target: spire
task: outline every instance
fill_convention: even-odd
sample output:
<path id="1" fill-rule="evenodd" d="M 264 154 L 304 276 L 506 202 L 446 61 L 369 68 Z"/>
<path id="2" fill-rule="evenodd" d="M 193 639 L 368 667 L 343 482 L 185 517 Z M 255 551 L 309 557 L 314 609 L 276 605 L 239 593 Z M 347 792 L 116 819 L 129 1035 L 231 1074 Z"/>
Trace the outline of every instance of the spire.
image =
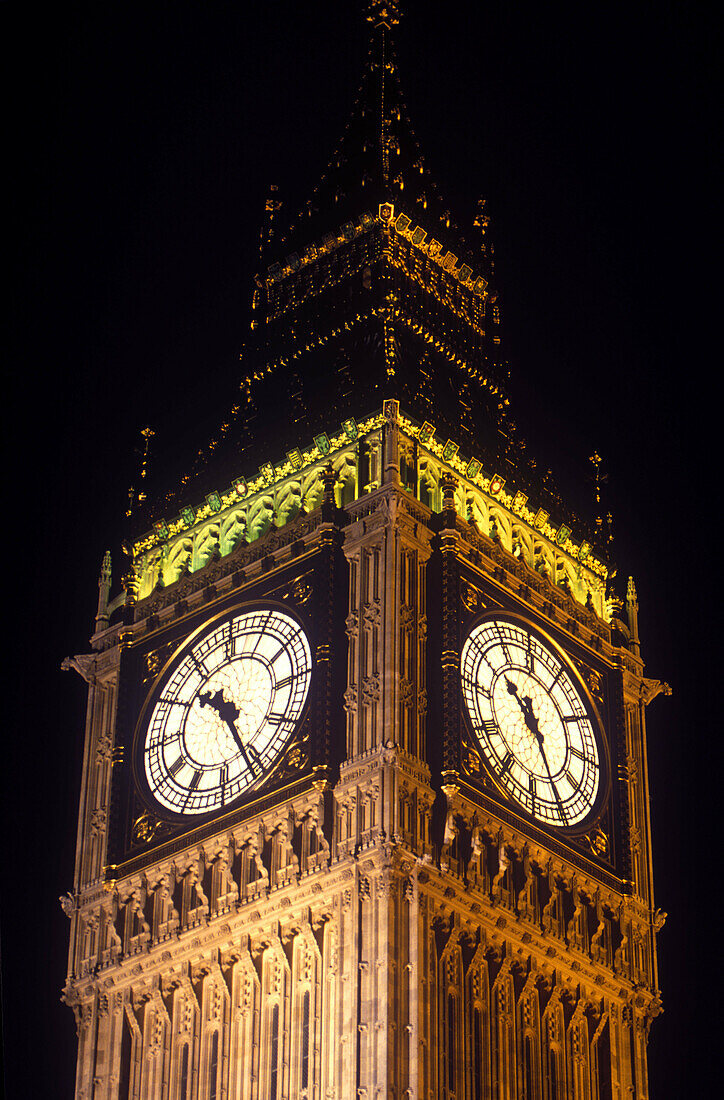
<path id="1" fill-rule="evenodd" d="M 378 88 L 377 103 L 378 155 L 380 160 L 382 183 L 388 189 L 390 181 L 390 154 L 392 142 L 390 136 L 392 104 L 386 101 L 394 98 L 394 91 L 388 78 L 388 67 L 394 72 L 394 62 L 392 58 L 391 27 L 399 23 L 400 16 L 398 4 L 387 3 L 382 0 L 373 0 L 368 4 L 366 19 L 374 27 L 373 49 L 376 54 L 375 64 Z"/>
<path id="2" fill-rule="evenodd" d="M 356 220 L 365 212 L 375 216 L 381 203 L 389 203 L 425 226 L 431 239 L 439 236 L 463 254 L 473 270 L 480 267 L 480 244 L 465 240 L 428 169 L 410 120 L 400 85 L 392 31 L 401 19 L 400 4 L 383 0 L 372 0 L 365 6 L 365 17 L 371 31 L 368 53 L 361 81 L 344 131 L 315 189 L 292 223 L 277 239 L 279 254 L 268 259 L 282 261 L 285 253 L 302 252 L 312 239 L 337 231 L 340 225 Z"/>
<path id="3" fill-rule="evenodd" d="M 635 656 L 640 656 L 640 646 L 638 626 L 638 611 L 639 607 L 636 589 L 634 583 L 633 578 L 629 576 L 627 585 L 626 604 L 631 643 L 631 648 Z"/>
<path id="4" fill-rule="evenodd" d="M 95 620 L 96 628 L 96 632 L 103 630 L 108 624 L 109 619 L 108 612 L 108 605 L 112 578 L 111 569 L 111 555 L 108 549 L 104 555 L 98 582 L 99 592 L 97 612 Z"/>

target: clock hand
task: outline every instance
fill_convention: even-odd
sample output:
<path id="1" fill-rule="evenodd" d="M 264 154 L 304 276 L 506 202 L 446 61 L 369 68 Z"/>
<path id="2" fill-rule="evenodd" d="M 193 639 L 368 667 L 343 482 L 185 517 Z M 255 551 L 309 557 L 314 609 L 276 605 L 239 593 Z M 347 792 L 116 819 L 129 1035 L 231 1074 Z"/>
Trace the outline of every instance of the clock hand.
<path id="1" fill-rule="evenodd" d="M 508 693 L 515 697 L 522 711 L 527 728 L 538 738 L 541 736 L 538 726 L 538 722 L 533 712 L 533 708 L 532 699 L 528 696 L 521 697 L 518 693 L 518 686 L 506 676 L 506 685 Z"/>
<path id="2" fill-rule="evenodd" d="M 526 726 L 535 736 L 550 784 L 553 790 L 562 820 L 566 821 L 565 811 L 558 792 L 548 763 L 544 745 L 544 737 L 539 728 L 538 721 L 534 714 L 532 700 L 529 696 L 519 696 L 517 685 L 506 676 L 506 686 L 509 694 L 514 695 L 522 710 Z"/>
<path id="3" fill-rule="evenodd" d="M 566 823 L 566 814 L 550 770 L 545 752 L 543 741 L 543 735 L 539 733 L 537 738 L 540 753 L 542 757 L 549 781 L 554 793 L 556 801 L 562 821 Z"/>
<path id="4" fill-rule="evenodd" d="M 240 711 L 233 701 L 225 701 L 223 697 L 223 689 L 219 689 L 213 696 L 208 692 L 199 693 L 199 705 L 203 707 L 208 705 L 217 712 L 229 729 L 236 744 L 248 767 L 252 772 L 256 773 L 256 768 L 252 761 L 248 752 L 242 741 L 235 724 L 235 720 L 239 717 Z M 254 753 L 257 763 L 259 763 L 258 755 Z"/>
<path id="5" fill-rule="evenodd" d="M 256 766 L 253 764 L 247 749 L 244 745 L 233 721 L 226 719 L 226 723 L 247 765 L 252 772 L 256 773 Z"/>

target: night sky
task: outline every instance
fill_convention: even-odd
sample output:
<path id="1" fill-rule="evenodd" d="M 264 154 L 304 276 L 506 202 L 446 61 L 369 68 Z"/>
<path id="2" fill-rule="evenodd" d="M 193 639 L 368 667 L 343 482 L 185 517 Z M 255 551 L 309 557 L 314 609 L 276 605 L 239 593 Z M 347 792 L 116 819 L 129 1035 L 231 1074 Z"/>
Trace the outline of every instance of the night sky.
<path id="1" fill-rule="evenodd" d="M 193 420 L 220 423 L 238 386 L 265 193 L 276 182 L 290 217 L 306 199 L 332 153 L 357 89 L 368 42 L 358 3 L 317 3 L 203 4 L 1 6 L 5 118 L 5 235 L 10 247 L 9 335 L 4 356 L 5 513 L 5 622 L 13 668 L 5 661 L 3 751 L 5 837 L 2 883 L 3 1017 L 8 1097 L 72 1097 L 76 1033 L 70 1009 L 61 1005 L 69 925 L 56 899 L 71 888 L 86 692 L 77 675 L 59 672 L 63 656 L 88 651 L 102 552 L 111 548 L 118 591 L 125 496 L 137 469 L 140 429 L 151 424 L 157 451 L 182 430 L 195 443 Z M 395 34 L 403 90 L 425 158 L 461 227 L 470 227 L 478 197 L 487 197 L 514 407 L 532 452 L 576 493 L 593 495 L 589 454 L 603 455 L 619 578 L 636 580 L 646 674 L 670 682 L 675 694 L 654 701 L 648 711 L 656 901 L 670 915 L 658 943 L 665 1014 L 653 1023 L 650 1057 L 653 1100 L 696 1093 L 708 1069 L 696 1042 L 706 1034 L 707 936 L 717 925 L 711 831 L 721 773 L 721 717 L 714 706 L 722 678 L 714 655 L 720 549 L 714 484 L 716 389 L 705 319 L 715 302 L 707 264 L 711 234 L 706 202 L 713 165 L 713 32 L 684 4 L 517 4 L 435 5 L 406 0 L 406 17 Z"/>

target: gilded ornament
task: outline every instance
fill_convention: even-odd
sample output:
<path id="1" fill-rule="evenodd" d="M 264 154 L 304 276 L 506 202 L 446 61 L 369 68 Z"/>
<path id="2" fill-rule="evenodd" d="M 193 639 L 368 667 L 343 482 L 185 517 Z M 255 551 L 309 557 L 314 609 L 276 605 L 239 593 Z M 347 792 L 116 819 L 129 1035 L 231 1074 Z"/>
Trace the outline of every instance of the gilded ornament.
<path id="1" fill-rule="evenodd" d="M 483 611 L 487 606 L 481 592 L 471 584 L 466 582 L 461 585 L 461 600 L 463 604 L 470 612 L 475 613 Z"/>
<path id="2" fill-rule="evenodd" d="M 133 822 L 132 833 L 133 840 L 145 843 L 150 843 L 154 838 L 159 829 L 163 824 L 160 820 L 149 813 L 145 811 Z"/>

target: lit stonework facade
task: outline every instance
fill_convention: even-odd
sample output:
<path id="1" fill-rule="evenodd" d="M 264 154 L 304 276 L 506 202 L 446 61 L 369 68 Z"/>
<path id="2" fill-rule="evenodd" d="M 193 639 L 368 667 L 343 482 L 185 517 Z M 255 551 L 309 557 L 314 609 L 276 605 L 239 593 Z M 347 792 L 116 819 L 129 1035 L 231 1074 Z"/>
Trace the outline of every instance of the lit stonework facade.
<path id="1" fill-rule="evenodd" d="M 646 1051 L 650 1022 L 660 1010 L 654 937 L 663 919 L 653 904 L 645 731 L 645 706 L 667 686 L 643 677 L 635 588 L 629 581 L 624 624 L 607 587 L 607 569 L 590 545 L 524 493 L 434 432 L 390 393 L 366 419 L 350 417 L 279 461 L 163 521 L 130 546 L 132 568 L 113 600 L 110 557 L 104 560 L 92 652 L 66 661 L 88 682 L 89 694 L 75 882 L 63 905 L 72 922 L 66 999 L 79 1025 L 76 1100 L 351 1100 L 355 1097 L 442 1100 L 618 1100 L 648 1097 Z M 303 629 L 311 647 L 312 675 L 303 717 L 289 726 L 283 747 L 250 792 L 206 816 L 165 813 L 148 793 L 146 718 L 188 645 L 240 610 L 279 608 Z M 562 662 L 595 733 L 600 766 L 596 796 L 580 822 L 549 825 L 506 794 L 505 775 L 491 766 L 465 708 L 460 653 L 474 626 L 503 617 L 528 629 Z M 394 265 L 394 238 L 415 229 L 381 207 L 377 218 L 356 228 L 383 242 L 359 262 Z M 446 307 L 470 333 L 476 328 L 462 293 Z M 528 697 L 525 723 L 532 743 L 544 744 Z M 275 271 L 269 278 L 270 316 L 278 307 Z"/>

